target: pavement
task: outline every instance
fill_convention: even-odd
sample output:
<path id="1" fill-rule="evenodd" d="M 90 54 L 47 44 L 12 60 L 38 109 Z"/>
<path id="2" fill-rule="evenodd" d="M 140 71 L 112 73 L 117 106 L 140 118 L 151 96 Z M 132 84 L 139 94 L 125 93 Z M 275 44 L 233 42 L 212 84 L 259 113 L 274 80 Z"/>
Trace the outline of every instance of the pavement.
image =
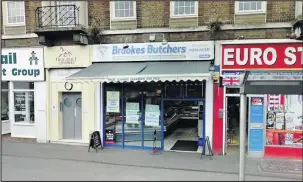
<path id="1" fill-rule="evenodd" d="M 150 151 L 136 150 L 113 148 L 107 148 L 100 150 L 96 153 L 95 150 L 87 151 L 88 147 L 86 146 L 55 144 L 43 144 L 32 142 L 27 142 L 4 140 L 2 141 L 3 175 L 3 180 L 88 180 L 142 180 L 146 181 L 155 180 L 166 180 L 175 181 L 186 180 L 191 181 L 218 180 L 233 181 L 238 180 L 238 175 L 239 153 L 237 151 L 225 156 L 213 156 L 211 161 L 206 155 L 200 160 L 200 154 L 196 153 L 170 152 L 163 152 L 159 155 L 155 155 Z M 302 181 L 302 161 L 294 161 L 274 159 L 246 158 L 246 180 L 271 181 Z M 276 167 L 277 172 L 272 172 L 265 167 L 272 169 Z M 282 173 L 280 169 L 285 169 Z"/>

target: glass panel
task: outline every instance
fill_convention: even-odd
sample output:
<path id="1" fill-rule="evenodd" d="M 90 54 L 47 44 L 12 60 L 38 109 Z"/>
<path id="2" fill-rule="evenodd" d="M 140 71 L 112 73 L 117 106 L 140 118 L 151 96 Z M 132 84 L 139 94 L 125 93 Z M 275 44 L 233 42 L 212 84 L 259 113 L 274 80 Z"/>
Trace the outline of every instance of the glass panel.
<path id="1" fill-rule="evenodd" d="M 2 106 L 1 111 L 1 119 L 4 120 L 9 120 L 9 92 L 7 91 L 3 91 L 2 89 L 1 102 Z"/>
<path id="2" fill-rule="evenodd" d="M 183 15 L 184 13 L 184 7 L 179 7 L 179 15 Z"/>
<path id="3" fill-rule="evenodd" d="M 191 6 L 190 9 L 190 14 L 195 14 L 195 6 Z"/>
<path id="4" fill-rule="evenodd" d="M 80 108 L 82 107 L 82 99 L 80 98 L 79 97 L 76 101 L 76 105 Z"/>
<path id="5" fill-rule="evenodd" d="M 33 123 L 35 122 L 34 109 L 34 92 L 32 91 L 28 92 L 14 92 L 14 110 L 15 122 L 29 123 Z"/>
<path id="6" fill-rule="evenodd" d="M 261 10 L 262 9 L 261 6 L 262 4 L 261 3 L 263 2 L 259 1 L 257 3 L 257 10 Z"/>
<path id="7" fill-rule="evenodd" d="M 203 96 L 203 86 L 202 82 L 192 82 L 190 81 L 185 84 L 185 92 L 186 92 L 184 97 L 191 98 L 202 98 Z"/>
<path id="8" fill-rule="evenodd" d="M 1 89 L 8 89 L 8 85 L 10 85 L 8 83 L 10 82 L 1 82 Z"/>
<path id="9" fill-rule="evenodd" d="M 178 98 L 182 97 L 182 87 L 181 83 L 173 82 L 169 82 L 171 83 L 165 83 L 165 93 L 164 97 L 169 98 Z"/>
<path id="10" fill-rule="evenodd" d="M 266 125 L 266 145 L 285 145 L 289 147 L 302 147 L 303 143 L 303 113 L 302 109 L 303 103 L 302 95 L 267 95 L 268 101 L 267 100 L 268 106 Z"/>
<path id="11" fill-rule="evenodd" d="M 185 10 L 185 14 L 191 14 L 191 12 L 189 11 L 191 11 L 190 7 L 186 7 L 184 8 Z"/>
<path id="12" fill-rule="evenodd" d="M 178 15 L 179 14 L 178 10 L 178 6 L 175 6 L 174 9 L 174 15 Z"/>
<path id="13" fill-rule="evenodd" d="M 239 94 L 240 92 L 240 88 L 226 87 L 226 93 L 229 94 Z"/>
<path id="14" fill-rule="evenodd" d="M 251 2 L 251 10 L 256 10 L 258 8 L 256 6 L 257 2 Z"/>
<path id="15" fill-rule="evenodd" d="M 243 3 L 244 5 L 244 10 L 250 10 L 250 2 L 245 2 Z"/>
<path id="16" fill-rule="evenodd" d="M 141 115 L 143 111 L 144 106 L 142 102 L 141 96 L 141 92 L 142 84 L 140 83 L 128 83 L 124 84 L 124 114 L 125 118 L 124 129 L 124 143 L 125 145 L 134 146 L 142 146 L 142 125 L 141 119 L 142 119 Z"/>
<path id="17" fill-rule="evenodd" d="M 106 109 L 105 127 L 105 141 L 107 145 L 115 144 L 119 144 L 122 145 L 122 108 L 121 91 L 122 85 L 118 83 L 117 84 L 111 83 L 109 84 L 105 84 L 106 94 L 104 94 L 104 104 L 105 108 L 107 108 L 107 99 L 115 99 L 116 101 L 114 106 L 116 107 L 116 109 L 115 107 L 116 112 L 108 112 L 108 109 Z M 115 94 L 115 97 L 111 98 L 107 98 L 107 96 L 112 97 L 112 92 L 118 93 L 120 94 Z M 117 106 L 118 108 L 118 112 L 117 110 Z"/>
<path id="18" fill-rule="evenodd" d="M 24 89 L 29 90 L 30 89 L 34 89 L 34 82 L 13 82 L 13 88 L 16 89 Z"/>
<path id="19" fill-rule="evenodd" d="M 63 100 L 65 101 L 63 102 L 65 107 L 70 108 L 72 106 L 72 102 L 71 99 L 67 98 Z"/>
<path id="20" fill-rule="evenodd" d="M 144 147 L 154 147 L 161 148 L 161 141 L 162 137 L 161 126 L 161 116 L 160 118 L 161 110 L 160 111 L 161 103 L 161 88 L 162 84 L 158 83 L 144 83 L 141 88 L 143 89 L 143 100 L 144 126 Z"/>

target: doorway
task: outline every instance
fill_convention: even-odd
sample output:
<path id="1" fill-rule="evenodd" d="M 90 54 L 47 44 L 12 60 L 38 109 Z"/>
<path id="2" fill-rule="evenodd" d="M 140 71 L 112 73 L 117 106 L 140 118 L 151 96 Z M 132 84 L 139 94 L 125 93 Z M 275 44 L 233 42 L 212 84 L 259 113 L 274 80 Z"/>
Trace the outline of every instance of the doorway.
<path id="1" fill-rule="evenodd" d="M 225 98 L 225 109 L 226 113 L 225 122 L 225 153 L 229 153 L 240 150 L 239 149 L 240 129 L 240 97 L 238 96 L 228 96 L 228 94 Z M 247 147 L 248 125 L 248 120 L 246 120 L 246 145 Z M 248 111 L 247 109 L 246 117 L 247 119 L 247 115 Z M 248 104 L 248 100 L 247 98 L 247 102 Z M 247 108 L 248 110 L 248 106 L 247 104 Z"/>
<path id="2" fill-rule="evenodd" d="M 82 138 L 82 100 L 81 93 L 75 92 L 70 92 L 66 93 L 63 93 L 62 98 L 63 96 L 63 139 L 81 140 Z"/>
<path id="3" fill-rule="evenodd" d="M 165 99 L 164 104 L 164 112 L 163 110 L 165 131 L 164 138 L 164 150 L 169 151 L 175 151 L 198 152 L 198 139 L 203 138 L 204 134 L 204 126 L 203 122 L 204 118 L 204 104 L 203 100 L 179 99 Z"/>

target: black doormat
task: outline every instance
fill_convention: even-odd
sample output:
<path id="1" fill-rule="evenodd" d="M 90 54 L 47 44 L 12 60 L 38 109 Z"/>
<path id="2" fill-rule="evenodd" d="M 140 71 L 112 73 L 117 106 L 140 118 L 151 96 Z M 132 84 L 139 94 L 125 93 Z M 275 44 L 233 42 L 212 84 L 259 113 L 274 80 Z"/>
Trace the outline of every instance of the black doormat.
<path id="1" fill-rule="evenodd" d="M 178 140 L 175 144 L 170 150 L 174 150 L 187 151 L 197 151 L 198 148 L 197 141 L 190 141 L 182 140 Z"/>

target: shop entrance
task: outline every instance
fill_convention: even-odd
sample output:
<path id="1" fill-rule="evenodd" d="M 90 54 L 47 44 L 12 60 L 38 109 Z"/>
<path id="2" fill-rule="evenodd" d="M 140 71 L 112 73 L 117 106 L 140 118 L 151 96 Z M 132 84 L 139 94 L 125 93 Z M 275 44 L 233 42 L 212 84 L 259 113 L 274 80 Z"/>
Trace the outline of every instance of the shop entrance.
<path id="1" fill-rule="evenodd" d="M 240 150 L 239 149 L 240 131 L 240 97 L 235 94 L 230 96 L 227 94 L 225 98 L 225 109 L 226 113 L 225 122 L 225 129 L 226 127 L 225 134 L 225 153 L 229 153 Z M 246 136 L 248 136 L 248 121 L 247 119 L 246 130 Z M 246 142 L 246 147 L 247 145 L 247 140 Z"/>
<path id="2" fill-rule="evenodd" d="M 204 119 L 203 114 L 204 107 L 203 100 L 179 99 L 181 100 L 175 99 L 164 99 L 164 123 L 165 127 L 164 142 L 164 150 L 169 151 L 177 151 L 198 152 L 198 139 L 203 138 L 204 128 Z"/>
<path id="3" fill-rule="evenodd" d="M 69 93 L 64 93 L 62 94 L 63 104 L 63 139 L 74 139 L 78 140 L 82 139 L 82 102 L 81 93 L 75 92 L 67 92 Z"/>

